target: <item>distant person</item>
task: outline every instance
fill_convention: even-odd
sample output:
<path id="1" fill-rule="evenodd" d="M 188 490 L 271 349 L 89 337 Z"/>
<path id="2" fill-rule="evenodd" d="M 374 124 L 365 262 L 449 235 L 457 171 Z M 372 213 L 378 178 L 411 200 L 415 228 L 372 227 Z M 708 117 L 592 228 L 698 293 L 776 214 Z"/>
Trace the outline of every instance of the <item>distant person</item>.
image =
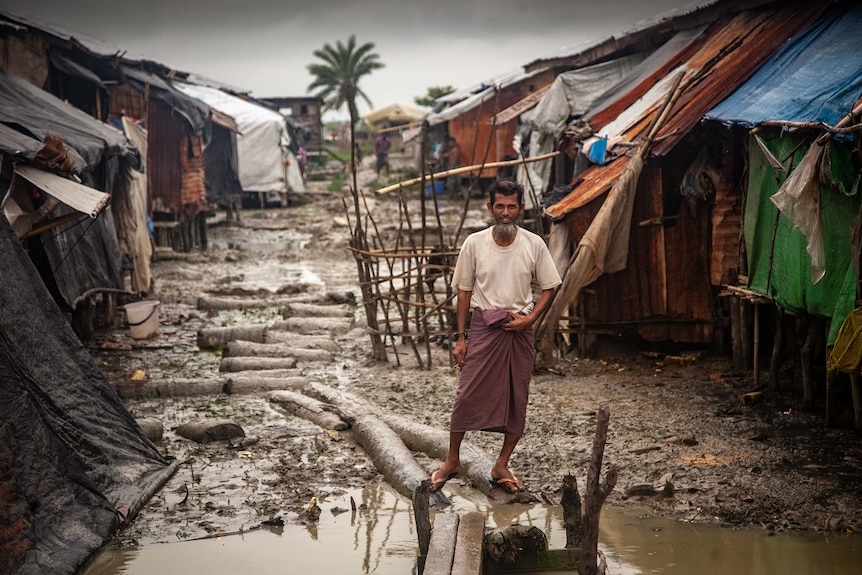
<path id="1" fill-rule="evenodd" d="M 442 155 L 446 171 L 458 168 L 460 165 L 461 150 L 455 138 L 450 136 L 447 141 L 447 145 Z M 446 182 L 446 190 L 453 194 L 460 191 L 460 175 L 456 174 L 447 177 Z"/>
<path id="2" fill-rule="evenodd" d="M 374 153 L 376 157 L 376 167 L 377 177 L 380 177 L 381 170 L 385 169 L 386 176 L 388 179 L 390 173 L 389 156 L 391 142 L 386 133 L 379 133 L 374 142 Z"/>
<path id="3" fill-rule="evenodd" d="M 509 460 L 524 431 L 530 383 L 535 356 L 533 325 L 549 305 L 561 280 L 549 251 L 541 237 L 516 225 L 525 208 L 523 187 L 511 180 L 496 181 L 490 188 L 487 208 L 495 223 L 491 227 L 470 234 L 462 244 L 450 285 L 457 290 L 457 333 L 453 334 L 453 358 L 461 370 L 458 388 L 451 416 L 449 449 L 444 464 L 430 476 L 430 492 L 438 491 L 461 471 L 460 446 L 467 431 L 483 431 L 503 434 L 503 446 L 490 474 L 492 484 L 514 494 L 525 486 L 508 468 Z M 540 291 L 538 301 L 534 299 L 533 280 Z"/>

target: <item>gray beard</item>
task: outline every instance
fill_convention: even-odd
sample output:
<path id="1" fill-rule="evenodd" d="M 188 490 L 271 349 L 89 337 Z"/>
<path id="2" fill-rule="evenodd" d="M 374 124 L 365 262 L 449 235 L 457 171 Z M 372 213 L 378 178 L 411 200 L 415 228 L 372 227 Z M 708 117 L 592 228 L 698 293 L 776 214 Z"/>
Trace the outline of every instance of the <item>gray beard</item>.
<path id="1" fill-rule="evenodd" d="M 500 240 L 504 242 L 508 242 L 513 240 L 517 232 L 517 226 L 514 224 L 494 224 L 494 233 L 496 237 Z"/>

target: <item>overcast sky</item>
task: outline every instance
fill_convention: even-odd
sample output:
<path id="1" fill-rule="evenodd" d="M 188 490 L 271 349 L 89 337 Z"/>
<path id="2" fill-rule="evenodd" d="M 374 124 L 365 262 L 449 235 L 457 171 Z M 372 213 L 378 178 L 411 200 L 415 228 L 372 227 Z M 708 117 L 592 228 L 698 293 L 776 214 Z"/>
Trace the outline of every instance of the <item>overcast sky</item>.
<path id="1" fill-rule="evenodd" d="M 668 11 L 703 4 L 705 0 L 327 0 L 71 0 L 0 0 L 0 7 L 112 43 L 134 55 L 151 59 L 182 71 L 193 72 L 248 90 L 256 97 L 306 95 L 311 79 L 306 66 L 316 60 L 312 51 L 355 34 L 358 43 L 371 42 L 385 67 L 364 78 L 359 84 L 376 109 L 394 102 L 414 105 L 414 98 L 425 94 L 428 87 L 450 85 L 459 90 L 520 67 L 540 57 L 565 53 L 578 46 L 627 30 Z M 359 102 L 360 114 L 370 110 L 363 102 Z"/>

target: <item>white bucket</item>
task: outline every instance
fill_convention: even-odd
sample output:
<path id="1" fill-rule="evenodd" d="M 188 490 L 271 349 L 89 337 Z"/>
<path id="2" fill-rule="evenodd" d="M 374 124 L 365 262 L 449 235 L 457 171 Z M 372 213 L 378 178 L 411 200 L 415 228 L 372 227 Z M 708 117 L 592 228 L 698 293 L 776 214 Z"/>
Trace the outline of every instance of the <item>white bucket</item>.
<path id="1" fill-rule="evenodd" d="M 130 334 L 133 339 L 146 339 L 154 336 L 159 333 L 159 309 L 160 301 L 156 300 L 146 300 L 125 305 L 126 318 L 130 329 Z"/>

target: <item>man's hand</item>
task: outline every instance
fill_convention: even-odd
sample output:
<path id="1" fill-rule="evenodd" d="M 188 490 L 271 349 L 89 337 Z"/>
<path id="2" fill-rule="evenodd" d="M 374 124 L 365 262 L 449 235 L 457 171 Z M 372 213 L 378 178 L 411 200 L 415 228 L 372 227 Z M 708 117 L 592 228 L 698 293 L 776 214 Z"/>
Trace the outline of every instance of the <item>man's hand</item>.
<path id="1" fill-rule="evenodd" d="M 458 367 L 461 367 L 466 357 L 467 347 L 466 338 L 459 338 L 455 343 L 453 350 L 453 357 Z"/>
<path id="2" fill-rule="evenodd" d="M 502 324 L 502 330 L 509 331 L 521 332 L 530 328 L 533 324 L 533 317 L 529 315 L 514 314 L 512 321 Z"/>

